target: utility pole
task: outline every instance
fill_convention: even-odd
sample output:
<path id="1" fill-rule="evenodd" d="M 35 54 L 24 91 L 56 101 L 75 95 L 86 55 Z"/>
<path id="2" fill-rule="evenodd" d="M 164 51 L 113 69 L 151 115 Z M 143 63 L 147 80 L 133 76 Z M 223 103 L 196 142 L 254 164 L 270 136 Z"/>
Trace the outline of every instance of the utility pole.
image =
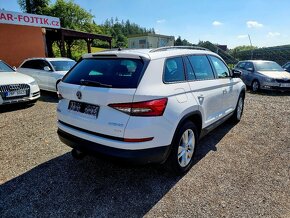
<path id="1" fill-rule="evenodd" d="M 252 48 L 251 53 L 251 61 L 253 58 L 253 45 L 252 44 L 250 35 L 248 33 L 248 39 L 249 37 L 250 44 Z"/>

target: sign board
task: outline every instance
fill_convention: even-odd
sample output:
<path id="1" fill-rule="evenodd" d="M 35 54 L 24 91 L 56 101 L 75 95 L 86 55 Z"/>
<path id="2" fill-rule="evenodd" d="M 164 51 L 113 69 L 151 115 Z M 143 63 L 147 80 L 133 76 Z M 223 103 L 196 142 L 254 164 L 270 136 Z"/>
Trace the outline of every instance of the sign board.
<path id="1" fill-rule="evenodd" d="M 55 17 L 46 16 L 33 14 L 23 13 L 14 12 L 2 10 L 0 10 L 0 23 L 9 24 L 23 25 L 32 26 L 42 27 L 55 28 L 60 28 L 60 19 Z"/>

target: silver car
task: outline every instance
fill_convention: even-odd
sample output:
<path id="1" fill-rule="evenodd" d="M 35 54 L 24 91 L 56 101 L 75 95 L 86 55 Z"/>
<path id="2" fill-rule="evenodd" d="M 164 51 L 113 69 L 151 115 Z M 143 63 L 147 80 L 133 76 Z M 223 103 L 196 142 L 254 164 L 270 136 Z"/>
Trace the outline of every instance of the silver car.
<path id="1" fill-rule="evenodd" d="M 245 61 L 241 61 L 235 66 L 234 70 L 241 72 L 241 78 L 245 84 L 251 88 L 253 92 L 257 92 L 259 89 L 272 90 L 290 91 L 290 74 L 283 69 L 280 65 L 275 62 L 271 61 L 255 60 L 247 60 Z"/>

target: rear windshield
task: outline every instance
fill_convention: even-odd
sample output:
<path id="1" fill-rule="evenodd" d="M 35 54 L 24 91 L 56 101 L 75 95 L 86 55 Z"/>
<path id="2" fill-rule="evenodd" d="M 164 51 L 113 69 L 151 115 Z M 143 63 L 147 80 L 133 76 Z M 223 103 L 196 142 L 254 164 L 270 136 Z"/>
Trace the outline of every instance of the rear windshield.
<path id="1" fill-rule="evenodd" d="M 80 62 L 64 77 L 63 82 L 72 84 L 81 85 L 81 80 L 90 81 L 102 84 L 107 85 L 113 88 L 137 88 L 139 79 L 143 68 L 143 61 L 135 59 L 120 59 L 84 59 Z"/>

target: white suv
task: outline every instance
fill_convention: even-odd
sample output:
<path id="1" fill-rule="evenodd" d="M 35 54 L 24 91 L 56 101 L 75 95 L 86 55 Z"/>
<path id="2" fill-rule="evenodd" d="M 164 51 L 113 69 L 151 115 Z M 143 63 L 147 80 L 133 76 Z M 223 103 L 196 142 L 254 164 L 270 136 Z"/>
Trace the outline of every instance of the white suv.
<path id="1" fill-rule="evenodd" d="M 209 131 L 230 117 L 237 122 L 241 119 L 244 104 L 245 90 L 245 84 L 238 77 L 239 73 L 230 71 L 222 59 L 216 54 L 201 48 L 166 47 L 155 49 L 125 50 L 114 50 L 84 55 L 81 61 L 69 71 L 58 86 L 60 100 L 57 108 L 58 116 L 58 134 L 62 142 L 73 148 L 72 155 L 77 158 L 81 158 L 85 154 L 100 154 L 133 161 L 140 163 L 165 162 L 170 163 L 173 169 L 180 173 L 184 173 L 192 167 L 194 150 L 199 139 Z"/>

